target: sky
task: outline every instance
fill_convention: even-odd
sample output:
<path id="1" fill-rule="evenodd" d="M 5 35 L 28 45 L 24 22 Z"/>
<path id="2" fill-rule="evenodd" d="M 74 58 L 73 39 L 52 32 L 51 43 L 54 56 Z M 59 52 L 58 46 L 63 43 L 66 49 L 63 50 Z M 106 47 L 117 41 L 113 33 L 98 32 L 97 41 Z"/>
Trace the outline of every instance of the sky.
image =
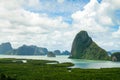
<path id="1" fill-rule="evenodd" d="M 36 45 L 40 47 L 44 47 L 49 49 L 50 50 L 58 50 L 56 49 L 63 50 L 71 50 L 72 43 L 75 36 L 78 32 L 82 30 L 86 30 L 91 37 L 99 46 L 108 51 L 109 50 L 120 50 L 120 0 L 0 0 L 0 43 L 8 42 L 12 42 L 11 43 L 14 48 L 18 48 L 24 44 L 31 45 Z"/>

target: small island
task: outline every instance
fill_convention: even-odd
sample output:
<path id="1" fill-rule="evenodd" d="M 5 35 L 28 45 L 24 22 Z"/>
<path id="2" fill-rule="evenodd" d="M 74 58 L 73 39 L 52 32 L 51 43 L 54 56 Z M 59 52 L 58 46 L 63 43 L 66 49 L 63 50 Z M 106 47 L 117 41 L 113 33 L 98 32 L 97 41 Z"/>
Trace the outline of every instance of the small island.
<path id="1" fill-rule="evenodd" d="M 47 57 L 56 57 L 56 55 L 52 52 L 48 52 Z"/>

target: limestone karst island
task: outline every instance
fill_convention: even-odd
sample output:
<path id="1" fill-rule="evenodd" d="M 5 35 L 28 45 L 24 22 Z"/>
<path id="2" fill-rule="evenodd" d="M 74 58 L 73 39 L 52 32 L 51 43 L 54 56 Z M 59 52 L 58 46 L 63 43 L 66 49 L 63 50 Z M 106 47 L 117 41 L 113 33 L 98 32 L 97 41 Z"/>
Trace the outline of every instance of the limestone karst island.
<path id="1" fill-rule="evenodd" d="M 0 80 L 120 80 L 120 0 L 0 0 Z"/>
<path id="2" fill-rule="evenodd" d="M 86 59 L 99 60 L 108 60 L 109 58 L 109 57 L 106 51 L 100 47 L 93 41 L 91 37 L 89 37 L 88 33 L 85 31 L 80 31 L 76 36 L 73 42 L 72 47 L 70 58 L 82 59 Z"/>

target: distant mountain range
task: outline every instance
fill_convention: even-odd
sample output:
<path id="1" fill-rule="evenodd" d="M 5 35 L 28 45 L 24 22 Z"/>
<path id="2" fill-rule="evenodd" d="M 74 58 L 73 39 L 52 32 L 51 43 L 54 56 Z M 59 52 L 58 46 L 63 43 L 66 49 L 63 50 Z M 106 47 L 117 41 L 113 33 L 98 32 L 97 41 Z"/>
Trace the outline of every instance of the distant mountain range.
<path id="1" fill-rule="evenodd" d="M 111 51 L 107 51 L 107 52 L 110 57 L 113 53 L 117 52 L 120 52 L 120 50 L 109 50 Z"/>
<path id="2" fill-rule="evenodd" d="M 27 46 L 29 45 L 23 45 L 17 48 L 18 49 L 13 49 L 10 42 L 6 42 L 8 43 L 2 43 L 0 46 L 0 54 L 14 55 L 47 55 L 50 51 L 46 48 L 40 47 L 38 47 L 34 45 Z M 56 51 L 51 51 L 56 55 L 69 55 L 70 53 L 70 52 L 66 50 L 66 51 L 61 52 L 60 50 L 54 50 Z"/>
<path id="3" fill-rule="evenodd" d="M 120 50 L 112 50 L 108 52 L 114 53 L 115 52 L 120 52 Z"/>

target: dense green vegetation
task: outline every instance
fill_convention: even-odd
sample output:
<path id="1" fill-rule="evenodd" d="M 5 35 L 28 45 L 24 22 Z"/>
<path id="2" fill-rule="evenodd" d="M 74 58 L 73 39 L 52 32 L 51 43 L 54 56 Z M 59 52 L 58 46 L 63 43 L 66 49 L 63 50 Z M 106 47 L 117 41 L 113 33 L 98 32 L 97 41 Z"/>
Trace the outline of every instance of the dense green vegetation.
<path id="1" fill-rule="evenodd" d="M 112 54 L 111 57 L 112 61 L 120 61 L 120 52 L 116 52 Z"/>
<path id="2" fill-rule="evenodd" d="M 0 80 L 16 80 L 16 79 L 9 76 L 2 73 L 0 75 Z"/>
<path id="3" fill-rule="evenodd" d="M 98 46 L 91 38 L 92 37 L 89 37 L 88 33 L 85 31 L 80 31 L 76 36 L 73 42 L 71 54 L 70 58 L 86 59 L 99 60 L 108 60 L 109 58 L 107 52 L 103 49 Z"/>
<path id="4" fill-rule="evenodd" d="M 109 59 L 108 55 L 105 50 L 100 48 L 95 42 L 91 43 L 91 45 L 82 52 L 86 54 L 82 55 L 81 59 L 82 58 L 88 59 L 101 60 L 108 60 Z"/>
<path id="5" fill-rule="evenodd" d="M 69 63 L 59 63 L 56 61 L 39 60 L 27 60 L 27 63 L 22 63 L 22 61 L 14 59 L 0 59 L 0 80 L 119 80 L 120 68 L 114 68 L 98 69 L 87 69 L 71 68 L 67 68 L 69 67 L 74 65 L 75 64 Z M 59 64 L 46 64 L 49 63 L 55 63 L 55 62 Z M 17 62 L 14 62 L 15 61 Z"/>

